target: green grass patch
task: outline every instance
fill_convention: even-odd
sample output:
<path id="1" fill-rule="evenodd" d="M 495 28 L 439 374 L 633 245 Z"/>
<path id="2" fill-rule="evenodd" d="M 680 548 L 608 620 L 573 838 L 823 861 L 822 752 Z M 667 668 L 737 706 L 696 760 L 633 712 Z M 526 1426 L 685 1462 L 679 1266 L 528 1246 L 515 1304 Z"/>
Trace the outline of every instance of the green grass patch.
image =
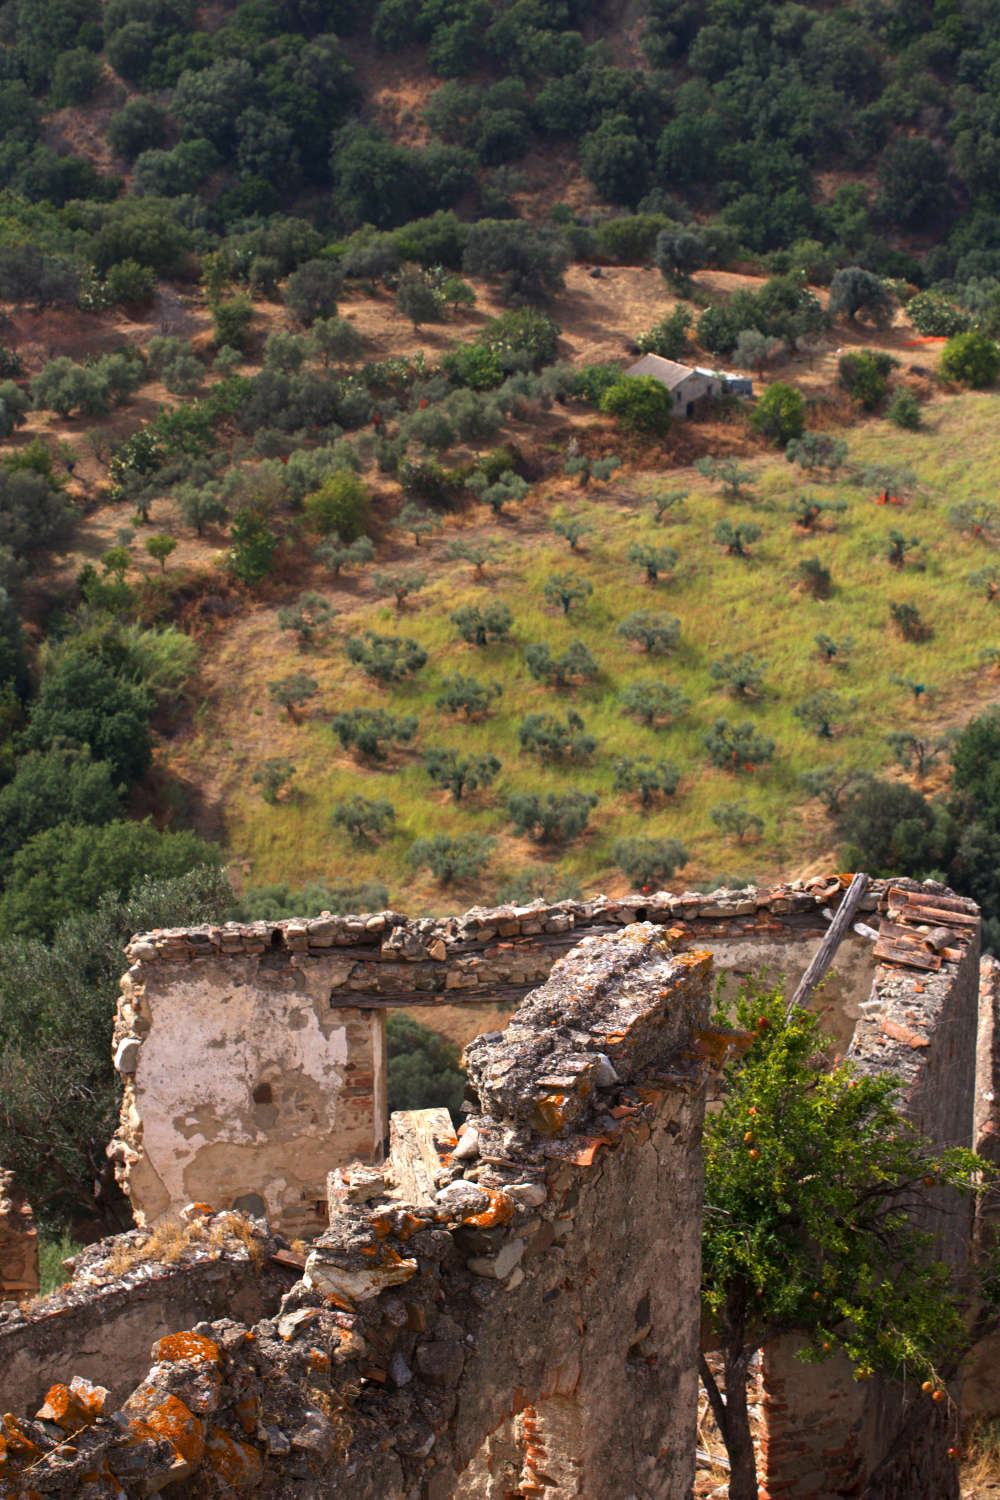
<path id="1" fill-rule="evenodd" d="M 40 1295 L 45 1296 L 56 1290 L 70 1279 L 69 1274 L 64 1268 L 62 1262 L 75 1255 L 83 1248 L 83 1244 L 74 1240 L 68 1231 L 64 1231 L 58 1239 L 41 1235 L 38 1244 Z"/>
<path id="2" fill-rule="evenodd" d="M 322 689 L 304 724 L 289 725 L 259 691 L 248 662 L 237 711 L 255 701 L 282 742 L 251 753 L 237 749 L 226 813 L 231 848 L 252 861 L 253 881 L 381 878 L 399 905 L 443 910 L 467 899 L 487 899 L 512 870 L 544 864 L 553 884 L 573 879 L 590 891 L 626 888 L 610 854 L 615 839 L 641 834 L 681 839 L 690 855 L 681 883 L 690 884 L 734 868 L 766 878 L 832 854 L 835 839 L 818 803 L 804 803 L 798 776 L 826 765 L 852 764 L 884 773 L 893 761 L 885 736 L 902 728 L 933 735 L 994 693 L 995 683 L 977 662 L 980 646 L 1000 642 L 1000 620 L 966 577 L 991 558 L 985 545 L 952 529 L 947 512 L 957 501 L 991 496 L 1000 470 L 995 441 L 996 396 L 973 394 L 938 400 L 925 409 L 926 428 L 913 434 L 874 420 L 851 434 L 851 464 L 902 464 L 916 472 L 921 490 L 902 507 L 878 505 L 876 492 L 847 481 L 810 482 L 779 455 L 754 461 L 754 499 L 733 503 L 691 470 L 669 475 L 691 491 L 680 515 L 660 525 L 643 493 L 665 482 L 654 472 L 629 476 L 639 498 L 626 502 L 612 485 L 600 495 L 576 495 L 557 485 L 551 510 L 581 517 L 592 528 L 577 555 L 558 538 L 505 519 L 496 529 L 506 546 L 485 580 L 475 580 L 467 564 L 451 564 L 400 613 L 380 602 L 342 619 L 326 647 L 303 656 L 283 641 L 269 654 L 269 677 L 304 665 Z M 565 846 L 540 847 L 512 835 L 505 804 L 512 790 L 558 792 L 571 787 L 595 791 L 600 800 L 584 835 Z M 405 862 L 413 838 L 440 833 L 487 833 L 499 842 L 480 885 L 448 892 Z M 334 711 L 377 704 L 419 717 L 418 738 L 383 762 L 363 763 L 342 752 L 326 723 Z M 428 665 L 409 682 L 380 687 L 345 660 L 345 633 L 367 629 L 414 637 L 428 653 Z M 599 745 L 583 764 L 545 763 L 519 749 L 516 730 L 527 713 L 579 714 Z M 498 756 L 504 768 L 493 787 L 456 802 L 432 783 L 422 767 L 422 752 L 433 745 Z M 736 773 L 710 767 L 701 740 L 717 718 L 748 721 L 777 744 L 773 761 Z M 540 639 L 557 654 L 579 637 L 601 665 L 597 682 L 563 690 L 537 684 L 524 665 L 524 646 Z M 677 793 L 647 811 L 613 790 L 615 759 L 643 755 L 673 760 L 682 770 Z M 691 698 L 690 711 L 674 726 L 654 730 L 624 716 L 619 699 L 624 686 L 642 676 L 669 681 Z M 378 844 L 364 846 L 328 824 L 333 804 L 356 792 L 388 799 L 396 809 L 395 830 Z M 494 598 L 507 604 L 515 616 L 511 640 L 481 650 L 460 641 L 448 617 L 457 607 Z M 637 609 L 662 611 L 681 619 L 681 642 L 669 657 L 648 657 L 615 635 L 618 622 Z M 458 672 L 503 685 L 490 715 L 470 723 L 435 706 L 443 677 Z M 761 697 L 744 702 L 719 688 L 708 675 L 712 660 L 747 650 L 768 661 Z M 265 754 L 291 754 L 298 769 L 293 795 L 268 807 L 251 788 L 250 775 Z M 765 823 L 759 839 L 740 844 L 724 837 L 709 816 L 714 805 L 743 800 Z M 831 738 L 821 738 L 795 717 L 795 705 L 822 688 L 840 694 L 843 709 Z M 625 554 L 635 542 L 671 546 L 679 555 L 674 576 L 651 587 Z M 594 593 L 564 616 L 543 600 L 546 577 L 569 569 L 590 581 Z M 795 524 L 788 507 L 801 493 L 844 499 L 848 508 L 808 533 Z M 713 538 L 717 521 L 747 516 L 762 528 L 747 558 L 729 556 Z M 892 602 L 916 604 L 931 634 L 923 642 L 906 642 L 889 621 Z M 815 555 L 831 570 L 831 597 L 816 600 L 800 588 L 798 563 Z M 901 569 L 887 562 L 889 529 L 920 537 L 920 551 Z M 824 662 L 814 642 L 817 633 L 854 642 L 846 664 Z M 894 675 L 926 684 L 921 699 L 890 681 Z M 444 544 L 434 539 L 412 561 L 443 558 Z"/>

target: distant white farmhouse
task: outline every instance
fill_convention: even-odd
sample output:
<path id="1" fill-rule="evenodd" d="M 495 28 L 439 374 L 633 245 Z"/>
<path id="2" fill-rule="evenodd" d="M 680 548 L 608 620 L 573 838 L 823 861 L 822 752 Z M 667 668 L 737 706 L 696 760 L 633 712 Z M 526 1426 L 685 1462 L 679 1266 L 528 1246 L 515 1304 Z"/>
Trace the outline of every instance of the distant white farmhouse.
<path id="1" fill-rule="evenodd" d="M 698 403 L 728 392 L 744 395 L 752 395 L 752 383 L 748 377 L 697 367 L 689 367 L 654 354 L 646 354 L 624 372 L 629 376 L 651 376 L 666 386 L 673 396 L 675 415 L 686 418 L 694 417 Z"/>

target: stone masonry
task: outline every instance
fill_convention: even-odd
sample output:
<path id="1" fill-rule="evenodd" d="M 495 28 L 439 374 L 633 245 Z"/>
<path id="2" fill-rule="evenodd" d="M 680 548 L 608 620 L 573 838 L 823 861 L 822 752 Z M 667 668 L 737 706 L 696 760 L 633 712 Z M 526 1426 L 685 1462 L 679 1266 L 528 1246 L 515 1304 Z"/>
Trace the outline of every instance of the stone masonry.
<path id="1" fill-rule="evenodd" d="M 707 953 L 675 953 L 659 927 L 638 923 L 616 934 L 585 938 L 517 1012 L 506 1032 L 481 1037 L 468 1051 L 472 1110 L 457 1141 L 446 1119 L 429 1136 L 418 1117 L 399 1116 L 390 1160 L 382 1170 L 360 1164 L 330 1174 L 330 1228 L 313 1243 L 296 1283 L 253 1328 L 226 1316 L 158 1340 L 152 1366 L 123 1402 L 114 1403 L 95 1381 L 56 1384 L 35 1416 L 5 1416 L 0 1448 L 0 1496 L 127 1500 L 169 1487 L 177 1496 L 270 1496 L 299 1500 L 498 1500 L 513 1493 L 557 1500 L 686 1500 L 694 1468 L 705 1026 L 712 964 Z M 210 1240 L 218 1216 L 197 1205 L 188 1214 Z"/>
<path id="2" fill-rule="evenodd" d="M 131 941 L 115 1033 L 115 1064 L 125 1081 L 121 1126 L 110 1151 L 138 1222 L 155 1222 L 193 1200 L 260 1213 L 289 1235 L 316 1232 L 322 1223 L 325 1175 L 331 1164 L 378 1155 L 387 1132 L 384 1087 L 384 1011 L 394 1006 L 520 1001 L 584 935 L 616 933 L 637 919 L 669 929 L 674 945 L 706 948 L 735 977 L 768 965 L 794 982 L 809 960 L 842 893 L 842 882 L 835 877 L 785 887 L 675 897 L 663 892 L 626 901 L 604 900 L 471 910 L 459 918 L 411 920 L 396 912 L 150 933 Z M 836 972 L 823 992 L 829 1027 L 845 1047 L 873 979 L 872 939 L 852 934 L 841 946 Z M 863 909 L 874 910 L 883 886 L 875 885 Z"/>
<path id="3" fill-rule="evenodd" d="M 814 1500 L 820 1496 L 856 1496 L 863 1500 L 958 1500 L 958 1469 L 950 1453 L 956 1440 L 960 1384 L 956 1380 L 943 1406 L 935 1405 L 915 1381 L 905 1388 L 880 1378 L 859 1383 L 845 1358 L 810 1367 L 794 1357 L 800 1341 L 789 1337 L 765 1347 L 761 1500 Z M 939 1149 L 973 1144 L 979 986 L 979 915 L 975 905 L 930 886 L 898 881 L 885 894 L 878 947 L 894 952 L 893 961 L 879 964 L 847 1054 L 861 1071 L 895 1074 L 904 1085 L 904 1108 L 918 1129 Z M 929 1195 L 920 1224 L 934 1235 L 935 1253 L 959 1276 L 965 1270 L 972 1229 L 970 1206 L 955 1193 L 939 1189 Z"/>
<path id="4" fill-rule="evenodd" d="M 123 1500 L 169 1488 L 180 1497 L 254 1495 L 302 1500 L 508 1500 L 514 1495 L 559 1500 L 686 1500 L 692 1477 L 701 1184 L 700 1137 L 706 1074 L 724 1063 L 733 1036 L 705 1027 L 711 952 L 732 977 L 767 964 L 793 984 L 824 933 L 845 884 L 841 878 L 773 890 L 507 908 L 441 923 L 410 923 L 396 914 L 295 923 L 150 934 L 131 944 L 115 1050 L 129 1085 L 118 1159 L 141 1184 L 146 1134 L 164 1103 L 182 1141 L 204 1134 L 205 1112 L 183 1133 L 184 1084 L 156 1039 L 177 1034 L 192 1006 L 216 1056 L 232 1034 L 243 1095 L 225 1082 L 245 1121 L 258 1104 L 277 1111 L 267 1128 L 282 1129 L 280 1086 L 313 1098 L 322 1075 L 363 1123 L 354 1164 L 340 1152 L 338 1112 L 293 1115 L 289 1140 L 335 1169 L 328 1182 L 303 1173 L 284 1200 L 258 1140 L 204 1139 L 224 1200 L 189 1204 L 179 1259 L 156 1260 L 177 1211 L 172 1202 L 159 1227 L 131 1232 L 142 1264 L 122 1275 L 117 1241 L 88 1253 L 54 1306 L 0 1309 L 0 1370 L 43 1368 L 48 1390 L 26 1379 L 0 1422 L 0 1500 L 57 1495 Z M 977 1042 L 978 912 L 934 882 L 876 882 L 817 1003 L 856 1065 L 898 1075 L 910 1116 L 940 1145 L 973 1141 L 990 1145 L 997 1132 L 997 979 L 987 967 Z M 919 1390 L 798 1363 L 791 1340 L 767 1350 L 761 1496 L 795 1500 L 954 1500 L 953 1445 L 960 1387 L 936 1405 Z M 382 1126 L 372 1037 L 387 1003 L 452 1002 L 451 965 L 467 978 L 462 1004 L 505 985 L 513 996 L 534 965 L 546 978 L 500 1031 L 468 1045 L 471 1109 L 457 1140 L 442 1111 L 393 1116 L 388 1160 L 379 1164 Z M 192 1295 L 176 1299 L 174 1328 L 155 1327 L 151 1369 L 132 1330 L 125 1370 L 113 1352 L 114 1317 L 123 1330 L 147 1286 L 168 1318 L 169 1278 Z M 292 1228 L 305 1219 L 326 1199 L 330 1226 L 304 1251 L 230 1209 L 277 1201 Z M 923 1217 L 942 1257 L 961 1272 L 970 1238 L 969 1213 L 942 1194 Z M 273 1012 L 293 1035 L 272 1038 L 260 1022 L 273 1000 Z M 341 986 L 325 989 L 324 965 L 347 962 Z M 111 1339 L 93 1353 L 104 1309 L 112 1310 Z M 273 1059 L 277 1052 L 305 1063 L 287 1079 Z M 252 1098 L 260 1080 L 271 1083 L 271 1100 Z"/>

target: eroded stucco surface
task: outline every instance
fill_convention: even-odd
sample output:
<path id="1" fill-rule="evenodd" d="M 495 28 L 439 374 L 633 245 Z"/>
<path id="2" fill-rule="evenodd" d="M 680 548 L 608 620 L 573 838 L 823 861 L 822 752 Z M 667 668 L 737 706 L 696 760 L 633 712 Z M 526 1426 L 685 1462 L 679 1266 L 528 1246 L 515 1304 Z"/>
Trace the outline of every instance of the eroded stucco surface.
<path id="1" fill-rule="evenodd" d="M 289 1226 L 322 1199 L 335 1136 L 343 1159 L 373 1150 L 374 1036 L 378 1028 L 371 1015 L 331 1008 L 328 985 L 317 996 L 291 970 L 275 976 L 249 960 L 145 976 L 143 984 L 132 982 L 124 1000 L 132 1005 L 134 1030 L 144 1032 L 127 1082 L 124 1112 L 125 1145 L 136 1157 L 130 1164 L 133 1201 L 147 1221 L 196 1199 L 217 1208 L 245 1207 Z M 364 1077 L 364 1108 L 356 1109 L 352 1076 Z"/>

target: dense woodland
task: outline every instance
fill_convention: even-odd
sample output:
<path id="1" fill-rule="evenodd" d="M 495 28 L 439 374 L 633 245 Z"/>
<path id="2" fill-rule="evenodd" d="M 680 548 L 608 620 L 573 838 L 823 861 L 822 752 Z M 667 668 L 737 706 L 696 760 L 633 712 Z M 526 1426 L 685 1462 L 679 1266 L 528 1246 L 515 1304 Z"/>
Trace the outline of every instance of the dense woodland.
<path id="1" fill-rule="evenodd" d="M 956 737 L 915 721 L 931 670 L 955 673 L 959 643 L 921 612 L 925 587 L 991 604 L 1000 588 L 998 508 L 977 495 L 934 494 L 898 446 L 891 464 L 855 452 L 853 426 L 886 418 L 901 440 L 920 431 L 930 390 L 990 389 L 1000 367 L 1000 14 L 974 3 L 820 6 L 653 0 L 637 15 L 610 4 L 281 0 L 198 8 L 182 0 L 4 0 L 0 16 L 0 1162 L 22 1171 L 51 1223 L 89 1211 L 113 1223 L 117 1205 L 102 1151 L 116 1105 L 106 1046 L 121 941 L 137 926 L 397 903 L 412 870 L 430 871 L 445 903 L 589 889 L 610 870 L 637 887 L 671 881 L 689 860 L 673 816 L 702 766 L 730 781 L 703 819 L 745 872 L 778 803 L 811 805 L 845 860 L 881 872 L 939 875 L 984 904 L 992 940 L 1000 936 L 1000 717 L 987 713 Z M 267 682 L 272 708 L 298 727 L 323 699 L 316 662 L 338 629 L 329 590 L 361 577 L 378 604 L 338 638 L 337 708 L 325 701 L 324 757 L 341 756 L 340 794 L 324 811 L 342 862 L 235 896 L 221 871 L 234 853 L 173 803 L 150 771 L 163 728 L 192 713 L 203 649 L 192 600 L 220 613 L 268 600 L 295 659 Z M 688 466 L 696 487 L 670 482 L 671 402 L 657 382 L 622 377 L 623 359 L 569 359 L 553 309 L 571 267 L 650 267 L 669 310 L 649 328 L 621 328 L 621 349 L 733 364 L 767 383 L 752 408 L 723 400 L 713 415 L 726 443 Z M 842 748 L 863 684 L 850 674 L 852 635 L 812 614 L 792 693 L 775 708 L 783 666 L 758 651 L 708 650 L 683 603 L 737 594 L 757 608 L 768 590 L 836 608 L 863 643 L 892 632 L 894 690 L 914 709 L 890 736 Z M 373 359 L 348 312 L 372 298 L 447 347 Z M 222 538 L 225 557 L 209 584 L 172 564 L 178 537 L 149 523 L 166 497 L 189 534 Z M 26 361 L 17 330 L 54 312 L 88 320 L 93 347 Z M 833 399 L 804 395 L 786 365 L 835 328 L 845 340 Z M 873 340 L 901 318 L 917 336 L 950 341 L 923 386 Z M 296 757 L 274 752 L 247 769 L 262 819 L 295 803 Z M 127 505 L 131 524 L 68 579 L 57 570 L 91 513 Z M 514 535 L 532 494 L 556 475 L 576 498 L 552 513 L 544 547 Z M 877 623 L 851 621 L 851 574 L 874 556 L 891 589 Z M 861 520 L 860 500 L 881 489 L 921 512 Z M 168 310 L 183 302 L 210 318 L 207 337 L 181 337 Z M 499 831 L 536 851 L 525 867 L 491 863 Z M 704 269 L 746 273 L 724 296 L 697 281 Z M 387 110 L 381 81 L 388 67 L 412 86 Z M 145 319 L 146 338 L 110 337 L 117 320 Z M 379 561 L 402 537 L 413 549 L 405 567 Z M 426 555 L 452 564 L 447 583 L 426 574 Z M 984 643 L 978 670 L 994 671 L 1000 650 Z M 469 592 L 506 566 L 503 589 Z M 613 563 L 591 547 L 599 535 L 618 546 Z M 792 560 L 777 533 L 808 544 Z M 553 440 L 553 412 L 575 426 Z M 487 525 L 451 526 L 474 510 Z"/>

